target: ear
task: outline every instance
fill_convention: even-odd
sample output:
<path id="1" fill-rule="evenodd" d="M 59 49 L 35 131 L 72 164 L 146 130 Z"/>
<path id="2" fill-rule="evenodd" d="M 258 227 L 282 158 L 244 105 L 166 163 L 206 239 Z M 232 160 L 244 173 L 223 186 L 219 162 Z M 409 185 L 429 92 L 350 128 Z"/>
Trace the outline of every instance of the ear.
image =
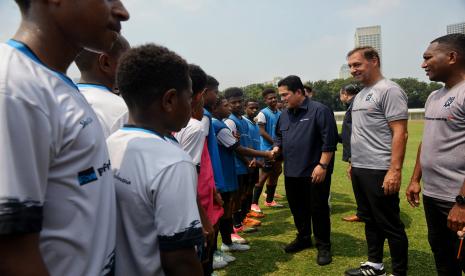
<path id="1" fill-rule="evenodd" d="M 205 94 L 205 90 L 203 90 L 203 91 L 199 93 L 194 96 L 196 98 L 194 99 L 192 100 L 198 103 L 201 102 L 203 105 L 203 101 Z"/>
<path id="2" fill-rule="evenodd" d="M 294 92 L 293 93 L 295 94 L 300 93 L 300 95 L 305 96 L 305 92 L 303 90 L 299 89 L 298 89 Z"/>
<path id="3" fill-rule="evenodd" d="M 380 60 L 377 58 L 375 57 L 371 60 L 374 66 L 374 67 L 378 67 L 379 69 L 380 65 Z"/>
<path id="4" fill-rule="evenodd" d="M 178 100 L 178 95 L 179 97 L 177 90 L 173 88 L 174 89 L 169 89 L 169 90 L 165 92 L 161 100 L 163 110 L 167 112 L 173 112 L 176 108 L 179 98 Z"/>
<path id="5" fill-rule="evenodd" d="M 102 54 L 99 55 L 98 60 L 98 65 L 100 70 L 108 74 L 112 69 L 112 62 L 110 58 L 107 54 L 102 53 Z"/>
<path id="6" fill-rule="evenodd" d="M 456 64 L 458 59 L 458 53 L 454 51 L 450 51 L 452 52 L 447 53 L 447 58 L 448 56 L 449 62 L 447 63 L 452 64 Z"/>

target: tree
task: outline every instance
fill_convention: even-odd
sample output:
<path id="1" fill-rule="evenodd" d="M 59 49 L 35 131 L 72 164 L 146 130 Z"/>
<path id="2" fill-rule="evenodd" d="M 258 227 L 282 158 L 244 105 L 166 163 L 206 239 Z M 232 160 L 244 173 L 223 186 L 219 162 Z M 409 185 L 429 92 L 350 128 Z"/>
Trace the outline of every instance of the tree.
<path id="1" fill-rule="evenodd" d="M 356 84 L 357 82 L 352 78 L 348 79 L 334 79 L 329 81 L 325 80 L 312 81 L 308 81 L 303 84 L 312 87 L 314 93 L 313 100 L 320 102 L 326 105 L 334 111 L 341 111 L 347 108 L 340 102 L 339 97 L 340 89 L 349 84 Z M 441 84 L 434 82 L 427 83 L 413 78 L 400 78 L 391 80 L 395 82 L 405 91 L 408 97 L 408 108 L 423 108 L 426 101 L 430 93 L 441 88 Z M 241 88 L 244 90 L 246 100 L 247 99 L 253 99 L 259 102 L 261 106 L 265 106 L 261 94 L 265 88 L 277 88 L 270 83 L 254 83 Z"/>
<path id="2" fill-rule="evenodd" d="M 406 93 L 408 97 L 408 108 L 423 108 L 428 97 L 431 92 L 438 89 L 439 89 L 443 86 L 438 83 L 432 82 L 428 83 L 421 81 L 416 80 L 418 79 L 412 78 L 402 78 L 398 79 L 392 79 L 392 81 L 396 82 Z"/>

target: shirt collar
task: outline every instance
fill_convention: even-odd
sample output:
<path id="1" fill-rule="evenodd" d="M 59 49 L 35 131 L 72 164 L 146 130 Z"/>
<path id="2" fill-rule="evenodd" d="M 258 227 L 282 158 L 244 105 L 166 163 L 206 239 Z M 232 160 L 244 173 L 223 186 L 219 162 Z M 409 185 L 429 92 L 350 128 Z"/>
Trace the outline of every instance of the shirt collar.
<path id="1" fill-rule="evenodd" d="M 94 88 L 108 92 L 114 93 L 111 90 L 111 89 L 106 86 L 100 84 L 90 83 L 77 83 L 78 88 L 82 89 L 89 88 Z"/>

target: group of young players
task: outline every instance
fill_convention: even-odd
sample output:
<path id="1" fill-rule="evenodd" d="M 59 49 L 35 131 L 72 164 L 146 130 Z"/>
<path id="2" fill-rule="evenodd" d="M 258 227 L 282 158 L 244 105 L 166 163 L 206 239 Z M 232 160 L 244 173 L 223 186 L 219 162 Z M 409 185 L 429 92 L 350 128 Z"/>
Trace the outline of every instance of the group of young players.
<path id="1" fill-rule="evenodd" d="M 130 17 L 121 1 L 91 0 L 72 1 L 62 0 L 46 1 L 16 0 L 22 15 L 21 25 L 12 39 L 0 46 L 0 139 L 5 149 L 0 157 L 0 165 L 3 171 L 0 175 L 0 275 L 11 275 L 211 275 L 213 268 L 223 267 L 235 258 L 223 252 L 249 250 L 248 242 L 237 233 L 252 231 L 264 215 L 257 202 L 268 179 L 265 206 L 280 207 L 274 200 L 277 180 L 281 172 L 281 163 L 271 151 L 275 125 L 279 116 L 276 91 L 268 89 L 262 93 L 267 107 L 258 113 L 258 102 L 245 100 L 243 91 L 237 87 L 228 89 L 218 98 L 218 82 L 199 67 L 188 63 L 177 54 L 162 46 L 150 44 L 132 48 L 120 34 L 121 23 Z M 76 84 L 66 76 L 66 70 L 74 60 L 81 72 L 81 80 Z M 218 231 L 223 240 L 219 251 L 216 244 Z"/>
<path id="2" fill-rule="evenodd" d="M 222 268 L 235 259 L 224 252 L 245 251 L 250 249 L 247 240 L 238 235 L 243 232 L 255 232 L 262 223 L 256 219 L 265 217 L 258 204 L 259 198 L 268 179 L 265 206 L 270 207 L 283 207 L 274 198 L 278 177 L 281 172 L 281 162 L 274 160 L 271 150 L 275 126 L 281 112 L 277 108 L 277 92 L 273 89 L 267 89 L 262 93 L 267 106 L 259 112 L 259 103 L 255 100 L 245 100 L 243 91 L 237 87 L 225 89 L 224 96 L 218 96 L 218 81 L 213 77 L 206 74 L 198 65 L 189 64 L 193 95 L 191 104 L 192 114 L 186 127 L 175 133 L 174 136 L 182 148 L 192 157 L 198 173 L 198 197 L 201 220 L 207 239 L 204 255 L 204 274 L 210 275 L 213 269 Z M 220 233 L 223 243 L 219 249 L 216 243 Z M 260 133 L 264 133 L 271 142 L 265 140 Z"/>

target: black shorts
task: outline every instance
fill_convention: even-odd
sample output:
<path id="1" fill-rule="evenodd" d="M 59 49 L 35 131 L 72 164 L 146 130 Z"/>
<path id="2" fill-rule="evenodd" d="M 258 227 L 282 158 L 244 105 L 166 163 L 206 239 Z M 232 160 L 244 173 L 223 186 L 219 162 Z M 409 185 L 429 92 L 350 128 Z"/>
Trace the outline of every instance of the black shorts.
<path id="1" fill-rule="evenodd" d="M 255 186 L 255 184 L 259 182 L 259 169 L 257 168 L 256 167 L 253 171 L 248 174 L 249 176 L 249 186 Z"/>

